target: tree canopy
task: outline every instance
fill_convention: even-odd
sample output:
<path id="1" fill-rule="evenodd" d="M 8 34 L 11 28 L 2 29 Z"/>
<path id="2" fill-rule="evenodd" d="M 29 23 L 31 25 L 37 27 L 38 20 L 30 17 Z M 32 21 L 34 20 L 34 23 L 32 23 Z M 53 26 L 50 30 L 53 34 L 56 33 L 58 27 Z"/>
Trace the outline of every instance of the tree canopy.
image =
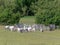
<path id="1" fill-rule="evenodd" d="M 38 6 L 38 10 L 36 14 L 36 23 L 41 24 L 47 24 L 45 25 L 51 24 L 60 25 L 60 5 L 59 7 L 60 3 L 60 0 L 39 0 L 38 3 L 37 8 Z"/>
<path id="2" fill-rule="evenodd" d="M 47 24 L 45 25 L 51 24 L 60 25 L 60 0 L 0 0 L 0 24 L 14 24 L 19 23 L 20 18 L 24 16 L 36 16 L 36 20 L 35 18 L 37 24 Z"/>
<path id="3" fill-rule="evenodd" d="M 19 11 L 15 12 L 12 10 L 14 10 L 16 5 L 15 4 L 14 2 L 16 1 L 10 0 L 12 1 L 8 0 L 0 0 L 1 4 L 0 5 L 0 24 L 4 24 L 5 26 L 5 24 L 10 25 L 18 23 L 20 19 L 20 12 Z"/>

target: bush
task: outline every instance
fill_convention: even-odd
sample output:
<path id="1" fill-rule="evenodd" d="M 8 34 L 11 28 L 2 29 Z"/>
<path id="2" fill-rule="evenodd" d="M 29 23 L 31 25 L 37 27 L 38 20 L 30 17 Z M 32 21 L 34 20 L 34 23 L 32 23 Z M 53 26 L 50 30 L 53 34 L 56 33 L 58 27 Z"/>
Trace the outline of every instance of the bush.
<path id="1" fill-rule="evenodd" d="M 38 9 L 38 10 L 36 14 L 36 23 L 39 24 L 43 24 L 47 25 L 51 24 L 60 25 L 60 13 L 58 12 L 60 12 L 59 8 L 60 9 L 59 3 L 60 5 L 59 0 L 58 1 L 56 0 L 50 0 L 52 1 L 45 0 L 47 1 L 43 0 L 39 0 L 38 3 L 39 1 L 38 6 L 39 4 Z"/>
<path id="2" fill-rule="evenodd" d="M 5 9 L 2 13 L 0 13 L 1 14 L 0 17 L 0 24 L 6 25 L 10 25 L 14 24 L 19 23 L 20 17 L 20 13 L 19 12 L 15 13 L 14 13 L 10 10 L 9 9 Z"/>

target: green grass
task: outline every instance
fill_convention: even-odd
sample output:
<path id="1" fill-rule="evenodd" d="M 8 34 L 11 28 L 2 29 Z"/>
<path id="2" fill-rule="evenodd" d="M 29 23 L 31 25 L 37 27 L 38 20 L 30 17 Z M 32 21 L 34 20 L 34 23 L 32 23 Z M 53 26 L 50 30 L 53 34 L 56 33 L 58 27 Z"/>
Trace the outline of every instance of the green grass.
<path id="1" fill-rule="evenodd" d="M 27 32 L 22 33 L 16 32 L 7 31 L 3 29 L 3 26 L 0 26 L 0 45 L 60 45 L 60 31 L 59 30 L 53 31 L 49 32 L 51 31 L 40 32 L 36 31 L 37 32 L 29 32 L 25 33 Z M 31 16 L 33 17 L 28 16 L 30 17 L 26 16 L 28 17 L 23 17 L 20 22 L 26 24 L 34 24 L 35 20 L 33 19 L 36 17 Z"/>
<path id="2" fill-rule="evenodd" d="M 50 32 L 51 31 L 40 32 L 36 31 L 38 32 L 31 32 L 27 33 L 29 32 L 25 33 L 27 32 L 23 33 L 14 32 L 3 30 L 0 29 L 0 45 L 60 45 L 60 31 L 59 30 Z"/>
<path id="3" fill-rule="evenodd" d="M 26 16 L 22 18 L 21 17 L 20 23 L 29 24 L 34 24 L 35 22 L 35 16 Z"/>

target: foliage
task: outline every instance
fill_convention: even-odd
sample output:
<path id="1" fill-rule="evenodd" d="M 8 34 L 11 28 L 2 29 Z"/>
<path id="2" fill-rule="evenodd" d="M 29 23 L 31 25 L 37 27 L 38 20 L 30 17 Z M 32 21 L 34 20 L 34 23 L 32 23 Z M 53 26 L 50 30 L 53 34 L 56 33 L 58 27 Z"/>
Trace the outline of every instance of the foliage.
<path id="1" fill-rule="evenodd" d="M 45 25 L 51 24 L 60 25 L 60 12 L 59 14 L 60 10 L 60 5 L 59 7 L 60 1 L 58 0 L 39 0 L 38 3 L 37 7 L 38 5 L 38 10 L 36 14 L 36 23 L 43 24 L 47 24 Z"/>
<path id="2" fill-rule="evenodd" d="M 22 14 L 22 16 L 29 16 L 34 15 L 34 11 L 32 10 L 35 10 L 31 8 L 33 7 L 33 8 L 35 7 L 31 5 L 36 5 L 34 4 L 38 1 L 36 0 L 16 0 L 16 5 L 18 6 L 16 6 L 18 9 L 18 11 L 19 9 Z"/>
<path id="3" fill-rule="evenodd" d="M 15 9 L 15 3 L 14 3 L 8 0 L 8 1 L 6 0 L 5 1 L 3 0 L 3 2 L 4 4 L 1 4 L 1 6 L 0 6 L 0 24 L 4 24 L 5 25 L 7 24 L 7 25 L 12 25 L 13 24 L 19 23 L 19 20 L 20 20 L 20 14 L 19 11 L 15 12 L 13 11 Z M 6 1 L 7 1 L 7 2 Z"/>
<path id="4" fill-rule="evenodd" d="M 60 0 L 0 0 L 0 24 L 14 24 L 19 23 L 19 19 L 24 16 L 31 16 L 35 15 L 36 16 L 36 20 L 35 18 L 37 24 L 47 24 L 45 25 L 51 24 L 60 25 Z"/>
<path id="5" fill-rule="evenodd" d="M 1 13 L 0 18 L 0 24 L 3 24 L 5 25 L 8 24 L 6 25 L 10 24 L 8 25 L 19 23 L 20 17 L 20 13 L 19 12 L 15 13 L 11 13 L 9 9 L 6 9 Z"/>

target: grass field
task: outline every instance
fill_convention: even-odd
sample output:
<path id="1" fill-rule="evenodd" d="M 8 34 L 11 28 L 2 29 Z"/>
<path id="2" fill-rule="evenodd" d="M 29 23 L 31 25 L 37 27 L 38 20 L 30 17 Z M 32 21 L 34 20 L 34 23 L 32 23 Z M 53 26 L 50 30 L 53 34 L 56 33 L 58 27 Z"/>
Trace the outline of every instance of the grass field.
<path id="1" fill-rule="evenodd" d="M 0 26 L 0 45 L 60 45 L 60 31 L 59 30 L 53 31 L 49 32 L 51 31 L 40 32 L 36 31 L 37 32 L 23 32 L 25 33 L 14 32 L 8 31 L 3 29 L 3 26 Z M 31 17 L 26 17 L 22 18 L 20 22 L 22 23 L 29 24 L 34 24 L 35 21 L 33 16 Z"/>
<path id="2" fill-rule="evenodd" d="M 22 18 L 21 17 L 20 23 L 29 24 L 34 24 L 35 22 L 35 16 L 27 16 Z"/>
<path id="3" fill-rule="evenodd" d="M 22 33 L 14 32 L 3 30 L 0 29 L 0 45 L 60 45 L 60 31 L 59 30 L 50 32 L 51 31 L 40 32 L 36 31 L 38 32 L 28 32 Z"/>

